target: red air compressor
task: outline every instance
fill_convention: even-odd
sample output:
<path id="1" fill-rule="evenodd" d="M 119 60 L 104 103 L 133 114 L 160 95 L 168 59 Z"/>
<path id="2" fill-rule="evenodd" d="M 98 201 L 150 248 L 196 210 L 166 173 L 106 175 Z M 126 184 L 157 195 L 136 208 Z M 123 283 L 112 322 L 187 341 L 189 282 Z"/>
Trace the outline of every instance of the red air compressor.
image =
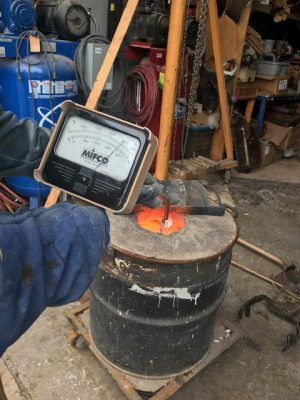
<path id="1" fill-rule="evenodd" d="M 125 94 L 125 109 L 128 116 L 132 121 L 147 126 L 158 138 L 160 123 L 162 95 L 165 69 L 166 49 L 154 47 L 147 43 L 138 41 L 135 41 L 126 47 L 126 58 L 131 61 L 134 60 L 140 63 L 133 67 L 130 74 L 127 79 Z M 177 104 L 174 113 L 174 129 L 170 159 L 177 160 L 181 158 L 182 141 L 184 126 L 184 120 L 185 108 Z M 155 164 L 152 167 L 153 170 Z"/>

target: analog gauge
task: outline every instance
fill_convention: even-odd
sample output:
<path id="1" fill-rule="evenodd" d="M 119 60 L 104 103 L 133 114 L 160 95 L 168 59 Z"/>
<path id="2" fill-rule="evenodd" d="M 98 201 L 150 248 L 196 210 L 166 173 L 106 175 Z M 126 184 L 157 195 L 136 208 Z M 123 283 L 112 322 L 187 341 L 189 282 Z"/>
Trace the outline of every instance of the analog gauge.
<path id="1" fill-rule="evenodd" d="M 62 190 L 66 193 L 117 213 L 130 213 L 134 207 L 157 148 L 157 139 L 148 128 L 138 126 L 131 123 L 85 107 L 66 100 L 62 106 L 62 112 L 49 142 L 38 169 L 34 170 L 34 177 L 39 181 Z"/>
<path id="2" fill-rule="evenodd" d="M 112 129 L 106 126 L 98 124 L 92 121 L 86 120 L 79 116 L 74 115 L 69 117 L 66 121 L 55 148 L 56 155 L 62 158 L 99 172 L 119 181 L 124 181 L 128 176 L 140 147 L 140 142 L 138 138 L 123 133 Z"/>

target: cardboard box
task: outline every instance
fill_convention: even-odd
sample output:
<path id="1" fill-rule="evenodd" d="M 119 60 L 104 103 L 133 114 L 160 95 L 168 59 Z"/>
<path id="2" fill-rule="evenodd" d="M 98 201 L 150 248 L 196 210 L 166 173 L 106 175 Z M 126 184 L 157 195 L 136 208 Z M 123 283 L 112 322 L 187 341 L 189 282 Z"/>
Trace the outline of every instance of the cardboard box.
<path id="1" fill-rule="evenodd" d="M 262 159 L 261 163 L 261 167 L 263 167 L 273 163 L 275 161 L 281 158 L 282 158 L 283 152 L 283 151 L 277 148 L 273 143 L 266 139 L 262 138 L 260 139 L 261 153 L 261 159 Z"/>
<path id="2" fill-rule="evenodd" d="M 252 99 L 256 97 L 258 93 L 258 88 L 257 84 L 249 83 L 241 83 L 239 82 L 237 86 L 236 95 L 240 101 L 241 100 Z"/>
<path id="3" fill-rule="evenodd" d="M 274 79 L 266 79 L 258 78 L 254 81 L 258 86 L 260 95 L 261 94 L 275 94 L 273 95 L 283 94 L 288 92 L 288 78 L 286 75 L 285 77 L 281 76 L 276 76 L 272 78 Z"/>
<path id="4" fill-rule="evenodd" d="M 294 145 L 299 141 L 300 137 L 300 123 L 293 127 L 286 127 L 275 124 L 266 121 L 267 130 L 263 138 L 271 142 L 278 148 L 284 151 L 288 149 Z"/>

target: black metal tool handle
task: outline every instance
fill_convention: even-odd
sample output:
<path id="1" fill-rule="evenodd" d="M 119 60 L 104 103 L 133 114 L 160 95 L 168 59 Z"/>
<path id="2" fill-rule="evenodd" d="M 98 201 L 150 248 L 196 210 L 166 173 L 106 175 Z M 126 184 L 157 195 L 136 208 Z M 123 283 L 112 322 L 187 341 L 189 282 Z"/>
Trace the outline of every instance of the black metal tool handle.
<path id="1" fill-rule="evenodd" d="M 171 211 L 173 211 L 177 212 L 181 214 L 194 215 L 198 215 L 217 216 L 223 216 L 225 213 L 225 208 L 221 206 L 171 206 Z"/>
<path id="2" fill-rule="evenodd" d="M 221 206 L 192 206 L 187 208 L 189 209 L 188 213 L 191 215 L 198 215 L 217 216 L 223 216 L 225 213 L 225 208 Z"/>

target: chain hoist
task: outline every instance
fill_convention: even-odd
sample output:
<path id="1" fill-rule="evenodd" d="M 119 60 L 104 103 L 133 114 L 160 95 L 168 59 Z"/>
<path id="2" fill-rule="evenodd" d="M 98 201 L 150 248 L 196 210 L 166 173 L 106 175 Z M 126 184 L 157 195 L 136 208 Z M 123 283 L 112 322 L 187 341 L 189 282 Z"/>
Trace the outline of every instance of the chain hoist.
<path id="1" fill-rule="evenodd" d="M 175 155 L 178 124 L 178 119 L 176 116 L 176 109 L 180 101 L 181 96 L 182 83 L 185 78 L 185 57 L 186 47 L 188 28 L 188 15 L 191 2 L 191 0 L 187 0 L 185 25 L 182 44 L 181 53 L 180 66 L 179 75 L 179 79 L 177 89 L 177 98 L 175 106 L 175 119 L 173 135 L 172 148 L 172 156 L 174 156 Z"/>
<path id="2" fill-rule="evenodd" d="M 197 98 L 197 91 L 199 82 L 200 74 L 200 70 L 202 63 L 202 59 L 205 49 L 205 42 L 206 44 L 205 35 L 206 26 L 208 7 L 208 0 L 202 0 L 198 25 L 198 29 L 196 43 L 193 66 L 192 77 L 189 94 L 188 101 L 188 106 L 186 119 L 185 123 L 186 129 L 182 151 L 182 159 L 185 155 L 188 138 L 191 121 L 194 110 L 195 105 Z"/>
<path id="3" fill-rule="evenodd" d="M 193 67 L 192 73 L 192 77 L 188 99 L 187 110 L 185 122 L 186 134 L 185 132 L 182 148 L 182 160 L 185 155 L 191 121 L 197 97 L 197 92 L 200 75 L 200 70 L 202 63 L 202 59 L 205 49 L 205 34 L 207 17 L 208 7 L 208 0 L 202 0 L 201 3 L 196 42 Z M 187 0 L 187 12 L 182 47 L 178 88 L 177 97 L 177 103 L 180 98 L 180 94 L 184 75 L 184 70 L 186 46 L 188 27 L 189 23 L 188 16 L 191 0 Z M 174 134 L 173 139 L 173 155 L 175 149 L 177 130 L 177 119 L 175 118 Z"/>

